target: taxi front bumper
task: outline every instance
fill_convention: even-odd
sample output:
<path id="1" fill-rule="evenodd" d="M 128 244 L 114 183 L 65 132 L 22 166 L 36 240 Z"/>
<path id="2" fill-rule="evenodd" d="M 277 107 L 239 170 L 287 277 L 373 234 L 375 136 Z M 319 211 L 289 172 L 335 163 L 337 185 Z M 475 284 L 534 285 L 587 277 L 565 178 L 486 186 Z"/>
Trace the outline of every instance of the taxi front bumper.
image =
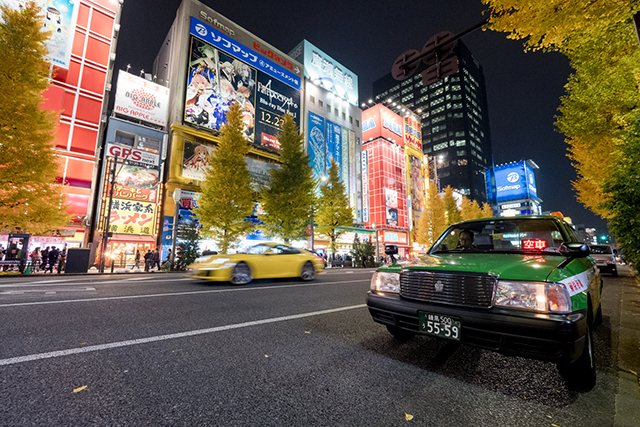
<path id="1" fill-rule="evenodd" d="M 561 363 L 569 363 L 578 359 L 582 354 L 587 326 L 586 309 L 569 314 L 555 314 L 537 313 L 520 310 L 512 310 L 495 307 L 488 309 L 479 309 L 411 301 L 395 295 L 380 295 L 370 291 L 367 295 L 367 303 L 370 314 L 375 322 L 419 334 L 419 311 L 459 318 L 461 322 L 460 342 L 512 356 L 518 356 Z"/>

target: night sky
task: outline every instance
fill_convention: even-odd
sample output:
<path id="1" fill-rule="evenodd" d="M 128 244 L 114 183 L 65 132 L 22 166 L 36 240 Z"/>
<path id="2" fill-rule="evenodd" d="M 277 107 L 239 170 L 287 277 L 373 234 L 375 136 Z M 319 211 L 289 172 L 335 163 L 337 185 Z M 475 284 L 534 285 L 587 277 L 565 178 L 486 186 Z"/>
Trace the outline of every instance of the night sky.
<path id="1" fill-rule="evenodd" d="M 484 7 L 479 0 L 433 0 L 385 1 L 373 2 L 369 0 L 298 2 L 287 0 L 272 2 L 213 1 L 205 0 L 205 4 L 253 34 L 286 53 L 305 38 L 357 75 L 359 79 L 360 104 L 372 98 L 372 82 L 390 72 L 394 60 L 407 49 L 420 49 L 431 36 L 441 31 L 450 31 L 456 34 L 483 20 Z M 477 30 L 462 39 L 483 67 L 486 82 L 494 163 L 499 164 L 531 158 L 540 168 L 536 174 L 538 194 L 542 199 L 542 211 L 560 211 L 575 223 L 604 230 L 607 222 L 593 214 L 576 201 L 571 181 L 576 179 L 575 171 L 566 155 L 567 146 L 562 135 L 554 128 L 554 119 L 571 69 L 565 57 L 556 53 L 524 53 L 521 41 L 508 40 L 503 33 Z M 180 0 L 124 0 L 115 66 L 117 71 L 131 65 L 130 73 L 139 74 L 141 69 L 151 73 L 154 59 L 174 19 Z"/>

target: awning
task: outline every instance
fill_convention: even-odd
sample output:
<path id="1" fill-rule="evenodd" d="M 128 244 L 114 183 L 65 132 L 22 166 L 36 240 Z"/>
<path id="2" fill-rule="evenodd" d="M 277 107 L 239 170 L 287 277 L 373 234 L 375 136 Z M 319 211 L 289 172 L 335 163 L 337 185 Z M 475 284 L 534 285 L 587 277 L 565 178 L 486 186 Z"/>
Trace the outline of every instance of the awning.
<path id="1" fill-rule="evenodd" d="M 375 234 L 375 230 L 365 229 L 367 228 L 351 227 L 336 227 L 337 232 L 338 231 L 344 231 L 356 233 L 360 234 L 364 234 L 368 235 Z"/>
<path id="2" fill-rule="evenodd" d="M 156 243 L 156 237 L 152 236 L 133 235 L 119 234 L 114 233 L 112 237 L 109 238 L 109 241 L 118 241 L 135 242 Z"/>

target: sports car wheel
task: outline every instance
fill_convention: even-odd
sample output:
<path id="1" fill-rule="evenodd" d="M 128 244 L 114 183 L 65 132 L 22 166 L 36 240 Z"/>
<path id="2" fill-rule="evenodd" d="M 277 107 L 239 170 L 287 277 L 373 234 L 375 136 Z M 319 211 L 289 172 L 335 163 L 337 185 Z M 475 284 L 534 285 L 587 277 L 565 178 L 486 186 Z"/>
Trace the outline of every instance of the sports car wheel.
<path id="1" fill-rule="evenodd" d="M 305 281 L 309 281 L 314 280 L 315 276 L 315 269 L 312 263 L 311 262 L 307 262 L 303 265 L 300 278 Z"/>
<path id="2" fill-rule="evenodd" d="M 248 264 L 244 262 L 239 262 L 233 269 L 231 275 L 230 282 L 235 285 L 240 285 L 247 284 L 252 281 L 252 277 L 251 270 Z"/>

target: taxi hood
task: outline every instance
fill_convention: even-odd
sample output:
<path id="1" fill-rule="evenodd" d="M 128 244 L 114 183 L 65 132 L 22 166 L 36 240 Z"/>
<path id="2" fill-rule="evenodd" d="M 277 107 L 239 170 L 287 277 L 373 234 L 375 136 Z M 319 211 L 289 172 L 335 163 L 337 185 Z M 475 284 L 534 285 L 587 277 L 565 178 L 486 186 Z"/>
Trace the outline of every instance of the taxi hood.
<path id="1" fill-rule="evenodd" d="M 414 269 L 436 271 L 475 273 L 487 273 L 503 280 L 516 280 L 545 281 L 552 271 L 561 263 L 567 259 L 560 255 L 519 254 L 488 253 L 447 253 L 445 254 L 429 255 L 417 258 L 400 264 L 403 269 Z"/>

